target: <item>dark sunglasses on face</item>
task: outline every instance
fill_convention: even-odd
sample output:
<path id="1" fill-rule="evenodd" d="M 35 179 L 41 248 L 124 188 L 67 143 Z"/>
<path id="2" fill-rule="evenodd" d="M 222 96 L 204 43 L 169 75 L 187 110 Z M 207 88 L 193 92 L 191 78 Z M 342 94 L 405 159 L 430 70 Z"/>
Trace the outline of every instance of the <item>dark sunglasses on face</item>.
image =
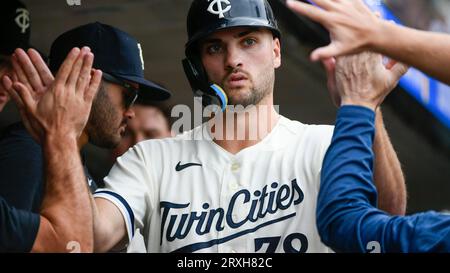
<path id="1" fill-rule="evenodd" d="M 138 97 L 139 91 L 139 90 L 134 87 L 130 84 L 107 73 L 103 72 L 103 79 L 107 82 L 111 83 L 116 84 L 126 89 L 126 92 L 124 92 L 124 105 L 126 109 L 128 109 L 134 104 Z"/>

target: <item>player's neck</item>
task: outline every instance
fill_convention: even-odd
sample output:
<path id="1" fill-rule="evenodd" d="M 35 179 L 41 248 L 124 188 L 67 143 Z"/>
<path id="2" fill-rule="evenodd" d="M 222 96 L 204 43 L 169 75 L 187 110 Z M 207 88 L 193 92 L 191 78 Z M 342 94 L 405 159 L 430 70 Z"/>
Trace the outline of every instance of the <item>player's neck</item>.
<path id="1" fill-rule="evenodd" d="M 273 104 L 273 96 L 266 97 L 257 105 L 252 107 L 248 107 L 243 111 L 228 111 L 211 119 L 209 123 L 211 130 L 211 134 L 215 142 L 224 149 L 233 154 L 235 154 L 246 148 L 257 144 L 269 134 L 276 125 L 279 119 L 279 114 L 277 113 Z"/>

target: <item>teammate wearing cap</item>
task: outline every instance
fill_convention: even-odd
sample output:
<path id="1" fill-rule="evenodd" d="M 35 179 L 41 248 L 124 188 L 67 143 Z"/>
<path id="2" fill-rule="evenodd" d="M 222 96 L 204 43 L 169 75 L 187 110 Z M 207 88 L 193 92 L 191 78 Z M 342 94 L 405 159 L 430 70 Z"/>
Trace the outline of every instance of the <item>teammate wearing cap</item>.
<path id="1" fill-rule="evenodd" d="M 96 97 L 93 101 L 92 111 L 86 126 L 77 141 L 79 150 L 88 142 L 103 148 L 113 148 L 119 144 L 128 119 L 132 118 L 134 114 L 130 109 L 138 95 L 149 100 L 163 100 L 169 97 L 170 93 L 162 87 L 144 79 L 143 74 L 144 65 L 141 56 L 140 46 L 134 38 L 119 29 L 99 23 L 92 23 L 75 28 L 59 36 L 52 45 L 50 53 L 50 70 L 56 74 L 71 48 L 88 46 L 95 57 L 93 68 L 103 70 L 103 79 Z M 17 139 L 18 135 L 11 135 L 1 142 L 2 145 L 8 145 L 17 152 L 2 159 L 1 168 L 8 168 L 9 193 L 15 197 L 19 207 L 29 211 L 38 212 L 42 203 L 44 183 L 42 179 L 43 175 L 43 159 L 40 150 L 34 153 L 30 153 L 21 141 Z M 33 49 L 27 53 L 22 50 L 16 50 L 13 61 L 15 70 L 21 83 L 33 92 L 38 100 L 53 82 L 52 74 Z M 23 114 L 23 121 L 38 142 L 44 142 L 34 129 L 34 125 Z M 96 185 L 85 168 L 85 174 L 89 185 L 92 191 L 96 190 Z M 11 82 L 10 78 L 4 78 L 4 85 L 11 90 Z M 24 161 L 25 157 L 33 160 Z M 22 183 L 28 185 L 21 187 Z M 24 171 L 15 170 L 19 168 Z M 41 71 L 45 72 L 39 75 Z M 30 64 L 34 63 L 35 67 Z"/>
<path id="2" fill-rule="evenodd" d="M 106 189 L 97 190 L 93 204 L 95 251 L 105 251 L 132 240 L 136 228 L 142 231 L 148 252 L 325 252 L 330 251 L 321 241 L 315 225 L 315 213 L 322 160 L 331 138 L 333 127 L 308 125 L 282 117 L 275 112 L 273 104 L 274 72 L 281 64 L 280 35 L 270 7 L 265 0 L 249 1 L 240 0 L 218 1 L 194 0 L 188 15 L 189 40 L 186 50 L 186 59 L 183 64 L 196 96 L 202 96 L 205 107 L 216 103 L 224 112 L 217 112 L 210 121 L 195 129 L 175 138 L 140 142 L 121 157 L 105 179 Z M 380 128 L 382 142 L 375 145 L 377 157 L 382 163 L 377 172 L 377 184 L 384 189 L 380 195 L 380 203 L 392 213 L 404 213 L 405 197 L 403 181 L 398 161 L 384 130 Z M 249 111 L 232 111 L 230 106 L 249 106 Z M 232 128 L 245 131 L 245 138 L 238 138 Z M 59 162 L 48 167 L 60 170 L 65 163 Z M 63 156 L 71 156 L 73 152 L 69 148 Z M 72 128 L 71 124 L 58 124 L 64 128 Z M 231 120 L 233 127 L 221 126 Z M 41 119 L 38 115 L 30 114 L 31 119 Z M 259 128 L 255 136 L 251 136 L 255 127 Z M 389 84 L 394 84 L 397 78 L 393 76 Z M 47 134 L 51 134 L 53 129 L 46 129 Z M 231 139 L 225 136 L 231 131 Z M 75 173 L 65 173 L 71 177 Z"/>

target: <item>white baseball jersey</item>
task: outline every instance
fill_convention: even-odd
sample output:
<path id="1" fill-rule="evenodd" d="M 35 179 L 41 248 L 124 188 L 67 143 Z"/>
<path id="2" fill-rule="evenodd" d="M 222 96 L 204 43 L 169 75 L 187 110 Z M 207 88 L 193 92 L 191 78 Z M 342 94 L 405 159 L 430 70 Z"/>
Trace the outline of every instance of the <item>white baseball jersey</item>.
<path id="1" fill-rule="evenodd" d="M 229 153 L 211 140 L 207 123 L 177 137 L 168 139 L 144 141 L 136 145 L 120 158 L 105 179 L 106 188 L 97 191 L 94 197 L 108 199 L 119 208 L 126 222 L 129 240 L 131 240 L 135 229 L 141 229 L 148 252 L 327 252 L 331 251 L 321 242 L 316 226 L 316 204 L 320 183 L 320 174 L 323 158 L 331 141 L 333 126 L 307 125 L 281 117 L 275 127 L 262 141 L 235 154 Z"/>

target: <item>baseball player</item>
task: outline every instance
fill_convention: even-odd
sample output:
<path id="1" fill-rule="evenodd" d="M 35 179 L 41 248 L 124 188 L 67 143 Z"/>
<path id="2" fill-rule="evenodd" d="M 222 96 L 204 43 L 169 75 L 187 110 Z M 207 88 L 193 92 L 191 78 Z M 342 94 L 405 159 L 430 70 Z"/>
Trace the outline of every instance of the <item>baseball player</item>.
<path id="1" fill-rule="evenodd" d="M 450 35 L 417 30 L 393 24 L 377 17 L 361 0 L 349 1 L 336 1 L 324 0 L 314 1 L 320 8 L 297 1 L 287 0 L 288 5 L 295 11 L 320 23 L 330 31 L 332 40 L 330 45 L 316 50 L 310 55 L 313 61 L 368 50 L 380 53 L 417 68 L 445 83 L 450 84 Z"/>
<path id="2" fill-rule="evenodd" d="M 99 147 L 108 148 L 117 146 L 126 127 L 127 119 L 133 118 L 133 111 L 131 107 L 139 94 L 143 101 L 167 99 L 171 95 L 167 90 L 145 79 L 143 75 L 143 63 L 138 42 L 128 34 L 114 27 L 97 22 L 80 26 L 63 33 L 53 42 L 50 54 L 49 68 L 45 64 L 35 51 L 31 50 L 26 53 L 20 49 L 15 51 L 13 63 L 22 85 L 30 89 L 35 99 L 37 92 L 42 96 L 53 82 L 53 74 L 48 70 L 55 72 L 59 70 L 68 53 L 73 47 L 82 46 L 89 46 L 96 57 L 93 66 L 103 71 L 101 84 L 97 95 L 93 101 L 92 111 L 86 126 L 77 140 L 79 150 L 89 142 Z M 16 129 L 16 133 L 9 133 L 0 143 L 3 156 L 0 160 L 0 170 L 11 171 L 8 175 L 3 175 L 0 185 L 9 184 L 7 195 L 2 195 L 7 201 L 10 197 L 10 205 L 35 212 L 39 212 L 44 196 L 38 189 L 43 188 L 45 180 L 43 178 L 45 157 L 38 146 L 39 150 L 29 150 L 25 140 L 31 139 L 31 136 L 19 136 Z M 91 190 L 96 187 L 86 168 L 85 175 Z M 8 90 L 11 85 L 10 77 L 4 77 L 4 85 Z M 28 121 L 27 116 L 22 116 L 24 123 L 34 127 L 33 123 Z M 51 110 L 41 112 L 42 115 L 51 115 Z M 39 133 L 31 130 L 37 140 Z M 23 173 L 14 171 L 20 166 Z M 21 184 L 26 191 L 19 191 Z M 32 158 L 24 164 L 23 159 Z M 41 146 L 45 146 L 45 141 L 41 140 Z M 62 251 L 55 247 L 52 251 Z M 39 75 L 37 71 L 46 71 Z M 111 55 L 116 57 L 111 61 Z M 13 181 L 15 186 L 10 186 Z M 35 62 L 35 66 L 29 65 Z"/>
<path id="3" fill-rule="evenodd" d="M 404 217 L 394 217 L 376 208 L 377 193 L 373 183 L 373 166 L 374 156 L 372 150 L 374 131 L 375 109 L 380 105 L 381 101 L 391 90 L 382 84 L 376 84 L 362 88 L 355 83 L 354 87 L 346 90 L 338 88 L 343 100 L 342 106 L 338 113 L 333 139 L 324 160 L 317 208 L 317 226 L 323 242 L 337 251 L 358 252 L 450 252 L 450 215 L 445 215 L 434 212 L 422 213 Z M 357 56 L 338 57 L 337 69 L 343 77 L 355 73 L 353 67 L 362 67 L 357 63 L 362 59 Z M 378 61 L 374 53 L 365 60 L 375 68 Z M 372 74 L 371 71 L 360 69 L 357 73 Z"/>
<path id="4" fill-rule="evenodd" d="M 242 0 L 218 1 L 194 0 L 188 14 L 188 30 L 189 40 L 186 47 L 186 58 L 183 62 L 186 73 L 196 96 L 200 96 L 205 106 L 218 105 L 224 112 L 217 112 L 210 121 L 178 137 L 140 142 L 118 159 L 105 181 L 106 188 L 96 191 L 93 209 L 95 251 L 107 251 L 115 247 L 120 247 L 131 241 L 137 228 L 142 232 L 148 252 L 329 252 L 328 248 L 321 242 L 315 223 L 315 214 L 322 161 L 331 139 L 333 126 L 308 125 L 287 119 L 276 112 L 273 105 L 274 71 L 281 65 L 280 36 L 271 8 L 265 0 L 246 1 Z M 388 164 L 380 164 L 377 186 L 390 189 L 380 194 L 380 201 L 393 213 L 404 213 L 404 188 L 396 177 L 402 177 L 397 158 L 390 145 L 379 145 L 390 142 L 385 133 L 380 135 L 382 139 L 375 148 L 377 155 Z M 269 108 L 266 114 L 248 116 L 239 111 L 228 110 L 228 106 L 240 105 L 258 109 Z M 231 120 L 233 128 L 244 129 L 246 135 L 243 139 L 236 137 L 231 128 L 231 139 L 225 137 L 229 128 L 219 126 Z M 252 128 L 245 120 L 249 120 L 266 129 L 255 138 L 248 136 Z M 65 170 L 63 161 L 52 163 L 48 168 Z M 73 126 L 68 122 L 55 126 L 74 131 Z M 49 135 L 54 134 L 54 127 L 42 129 Z M 395 84 L 397 77 L 386 79 L 388 85 Z M 74 149 L 68 149 L 63 156 L 70 157 Z M 64 136 L 66 145 L 73 145 L 66 139 L 72 136 Z M 77 173 L 67 172 L 66 176 L 73 177 Z M 45 108 L 52 105 L 39 103 Z M 31 118 L 41 119 L 31 113 Z M 367 81 L 359 78 L 350 80 Z"/>
<path id="5" fill-rule="evenodd" d="M 332 126 L 309 126 L 289 120 L 272 111 L 269 117 L 260 117 L 259 123 L 273 124 L 271 132 L 258 141 L 221 140 L 216 130 L 213 134 L 207 123 L 175 139 L 142 142 L 119 159 L 105 180 L 107 189 L 96 192 L 97 209 L 100 215 L 105 211 L 119 211 L 123 218 L 116 221 L 110 217 L 98 226 L 110 226 L 114 233 L 96 227 L 95 241 L 100 250 L 107 250 L 122 239 L 124 235 L 114 231 L 126 228 L 130 240 L 136 227 L 143 232 L 149 252 L 322 252 L 329 251 L 321 242 L 314 224 L 314 215 L 322 158 L 331 138 Z M 189 41 L 186 47 L 187 58 L 184 65 L 195 94 L 202 97 L 205 104 L 213 100 L 224 106 L 223 97 L 228 97 L 228 104 L 246 106 L 251 104 L 273 106 L 273 95 L 274 69 L 280 65 L 279 32 L 269 5 L 264 1 L 233 1 L 223 10 L 205 0 L 193 1 L 188 17 L 188 29 Z M 224 88 L 225 94 L 216 85 Z"/>
<path id="6" fill-rule="evenodd" d="M 78 150 L 76 144 L 65 146 L 64 137 L 60 139 L 53 139 L 54 134 L 49 134 L 47 130 L 46 139 L 42 144 L 45 148 L 44 155 L 51 166 L 56 161 L 65 160 L 64 169 L 46 168 L 47 177 L 52 178 L 46 181 L 45 194 L 39 214 L 29 211 L 16 209 L 8 204 L 4 199 L 0 197 L 0 252 L 25 252 L 29 251 L 40 252 L 73 250 L 78 252 L 83 251 L 92 251 L 92 213 L 89 203 L 88 189 L 86 185 L 79 154 L 76 152 L 66 159 L 60 152 L 70 149 Z M 93 57 L 89 49 L 73 49 L 64 62 L 51 88 L 58 89 L 59 93 L 64 85 L 64 101 L 58 101 L 59 108 L 68 107 L 73 111 L 59 111 L 57 117 L 52 115 L 51 109 L 42 112 L 43 108 L 31 103 L 33 94 L 20 92 L 24 96 L 19 100 L 22 111 L 24 103 L 33 110 L 49 118 L 63 123 L 67 122 L 72 124 L 72 128 L 77 128 L 77 130 L 63 130 L 66 128 L 59 127 L 57 132 L 63 135 L 79 136 L 80 131 L 78 126 L 84 127 L 87 121 L 92 101 L 101 81 L 101 72 L 94 70 L 91 77 Z M 33 127 L 49 125 L 43 119 Z M 72 177 L 64 177 L 65 172 L 74 172 Z M 20 83 L 15 82 L 15 88 L 22 91 Z M 18 103 L 17 94 L 9 93 Z M 47 94 L 42 101 L 50 101 Z M 51 148 L 46 146 L 52 141 Z M 79 116 L 78 112 L 87 113 Z M 67 208 L 77 208 L 75 211 Z M 49 92 L 50 97 L 55 93 Z M 42 133 L 40 139 L 44 140 Z M 69 141 L 77 138 L 69 138 Z M 33 123 L 38 121 L 33 119 Z M 44 131 L 35 131 L 41 133 Z M 52 155 L 51 159 L 48 154 Z"/>

